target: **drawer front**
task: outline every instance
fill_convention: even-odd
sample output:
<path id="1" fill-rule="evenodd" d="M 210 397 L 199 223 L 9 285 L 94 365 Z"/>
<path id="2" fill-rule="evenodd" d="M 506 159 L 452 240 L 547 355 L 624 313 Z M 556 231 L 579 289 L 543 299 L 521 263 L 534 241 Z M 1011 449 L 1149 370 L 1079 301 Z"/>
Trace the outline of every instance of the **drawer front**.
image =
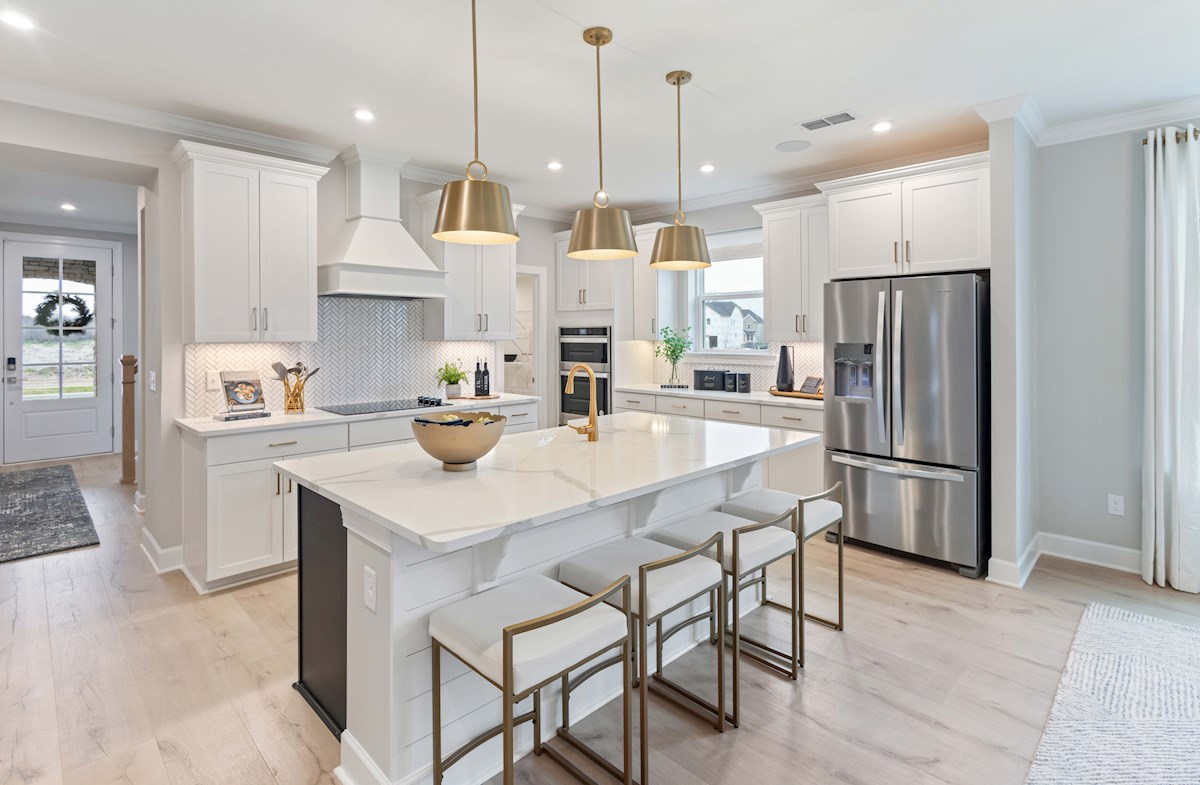
<path id="1" fill-rule="evenodd" d="M 300 427 L 209 438 L 206 453 L 208 466 L 270 458 L 274 459 L 311 452 L 346 450 L 349 445 L 347 424 L 331 424 L 307 427 Z"/>
<path id="2" fill-rule="evenodd" d="M 760 424 L 760 405 L 725 401 L 708 400 L 705 404 L 705 419 L 723 420 L 751 424 Z"/>
<path id="3" fill-rule="evenodd" d="M 657 413 L 701 418 L 705 417 L 704 408 L 704 401 L 697 399 L 691 399 L 663 396 L 656 396 L 655 409 Z"/>
<path id="4" fill-rule="evenodd" d="M 656 396 L 652 394 L 638 393 L 616 392 L 613 396 L 614 411 L 629 410 L 651 412 L 656 412 Z"/>
<path id="5" fill-rule="evenodd" d="M 353 422 L 349 426 L 349 444 L 351 448 L 410 440 L 414 438 L 412 424 L 415 416 L 405 416 Z"/>
<path id="6" fill-rule="evenodd" d="M 507 418 L 505 429 L 506 433 L 513 432 L 516 427 L 525 430 L 536 430 L 538 426 L 538 403 L 524 403 L 500 407 L 496 411 Z M 533 427 L 523 427 L 528 425 Z"/>
<path id="7" fill-rule="evenodd" d="M 820 432 L 824 430 L 823 410 L 813 409 L 770 406 L 763 406 L 761 413 L 761 424 L 765 426 Z"/>

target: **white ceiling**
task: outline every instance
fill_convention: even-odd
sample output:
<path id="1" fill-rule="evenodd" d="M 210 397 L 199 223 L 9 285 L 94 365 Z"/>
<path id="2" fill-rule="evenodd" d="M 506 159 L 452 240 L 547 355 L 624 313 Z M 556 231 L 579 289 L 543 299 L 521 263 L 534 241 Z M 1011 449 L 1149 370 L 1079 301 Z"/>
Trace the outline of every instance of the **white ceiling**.
<path id="1" fill-rule="evenodd" d="M 68 175 L 24 170 L 0 164 L 0 221 L 62 227 L 69 226 L 85 229 L 134 232 L 137 224 L 137 189 L 133 185 L 89 179 Z M 64 201 L 76 205 L 76 211 L 68 212 L 60 209 Z"/>
<path id="2" fill-rule="evenodd" d="M 616 41 L 604 49 L 606 181 L 615 204 L 635 209 L 674 199 L 674 95 L 662 78 L 670 69 L 687 68 L 696 78 L 684 91 L 685 199 L 761 187 L 813 174 L 983 141 L 987 131 L 971 107 L 1018 94 L 1032 95 L 1050 126 L 1195 97 L 1196 30 L 1200 29 L 1200 4 L 1192 0 L 788 0 L 480 0 L 482 157 L 520 203 L 566 210 L 586 205 L 595 186 L 594 53 L 579 37 L 586 25 L 611 26 Z M 468 0 L 396 1 L 205 0 L 201 2 L 58 0 L 11 0 L 40 23 L 31 33 L 0 26 L 0 73 L 12 79 L 339 148 L 355 143 L 407 156 L 413 165 L 456 173 L 471 156 Z M 863 120 L 811 133 L 795 124 L 849 108 Z M 808 151 L 781 155 L 773 145 L 788 139 L 812 140 Z M 350 117 L 357 106 L 371 107 L 379 119 L 367 127 Z M 880 118 L 894 121 L 894 131 L 876 136 L 868 126 Z M 550 158 L 565 162 L 560 173 L 545 170 Z M 717 164 L 712 175 L 696 171 L 702 161 Z"/>

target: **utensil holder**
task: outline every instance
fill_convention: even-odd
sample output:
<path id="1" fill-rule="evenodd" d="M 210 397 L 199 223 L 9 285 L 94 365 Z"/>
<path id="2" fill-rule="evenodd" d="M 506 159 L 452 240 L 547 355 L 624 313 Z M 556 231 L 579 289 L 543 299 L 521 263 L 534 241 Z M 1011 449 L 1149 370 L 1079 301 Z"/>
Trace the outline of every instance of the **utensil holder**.
<path id="1" fill-rule="evenodd" d="M 283 381 L 284 389 L 284 413 L 289 414 L 304 413 L 305 409 L 304 396 L 304 390 L 305 382 L 299 379 L 293 382 Z"/>

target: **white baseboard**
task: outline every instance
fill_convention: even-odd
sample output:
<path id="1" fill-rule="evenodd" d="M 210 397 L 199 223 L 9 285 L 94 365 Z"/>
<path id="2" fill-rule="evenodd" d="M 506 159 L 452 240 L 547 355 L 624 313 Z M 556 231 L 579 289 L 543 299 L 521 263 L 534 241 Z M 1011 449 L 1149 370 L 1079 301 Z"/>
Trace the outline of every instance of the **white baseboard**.
<path id="1" fill-rule="evenodd" d="M 371 758 L 348 730 L 343 730 L 341 737 L 341 746 L 340 765 L 333 770 L 334 779 L 341 785 L 392 785 L 389 779 Z"/>
<path id="2" fill-rule="evenodd" d="M 146 495 L 140 492 L 135 490 L 134 497 L 134 509 L 139 514 L 144 514 L 146 507 Z"/>
<path id="3" fill-rule="evenodd" d="M 1111 545 L 1053 533 L 1043 532 L 1039 534 L 1039 554 L 1054 556 L 1074 561 L 1108 568 L 1128 573 L 1141 574 L 1141 550 Z"/>
<path id="4" fill-rule="evenodd" d="M 175 546 L 167 548 L 161 548 L 151 532 L 144 525 L 141 530 L 141 548 L 157 574 L 162 574 L 183 568 L 183 561 L 182 546 Z"/>
<path id="5" fill-rule="evenodd" d="M 1018 562 L 1014 562 L 993 557 L 989 560 L 987 580 L 991 582 L 1015 588 L 1022 589 L 1034 567 L 1040 554 L 1039 547 L 1039 535 L 1035 535 L 1030 542 L 1021 556 Z"/>

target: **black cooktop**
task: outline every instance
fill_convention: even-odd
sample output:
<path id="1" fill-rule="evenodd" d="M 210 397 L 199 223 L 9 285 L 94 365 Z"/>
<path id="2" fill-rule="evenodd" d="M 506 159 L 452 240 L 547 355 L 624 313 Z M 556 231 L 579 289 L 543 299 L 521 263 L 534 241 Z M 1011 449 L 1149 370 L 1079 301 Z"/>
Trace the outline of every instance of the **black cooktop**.
<path id="1" fill-rule="evenodd" d="M 450 405 L 437 397 L 423 397 L 373 402 L 345 404 L 337 404 L 315 407 L 339 415 L 356 415 L 400 411 Z"/>

